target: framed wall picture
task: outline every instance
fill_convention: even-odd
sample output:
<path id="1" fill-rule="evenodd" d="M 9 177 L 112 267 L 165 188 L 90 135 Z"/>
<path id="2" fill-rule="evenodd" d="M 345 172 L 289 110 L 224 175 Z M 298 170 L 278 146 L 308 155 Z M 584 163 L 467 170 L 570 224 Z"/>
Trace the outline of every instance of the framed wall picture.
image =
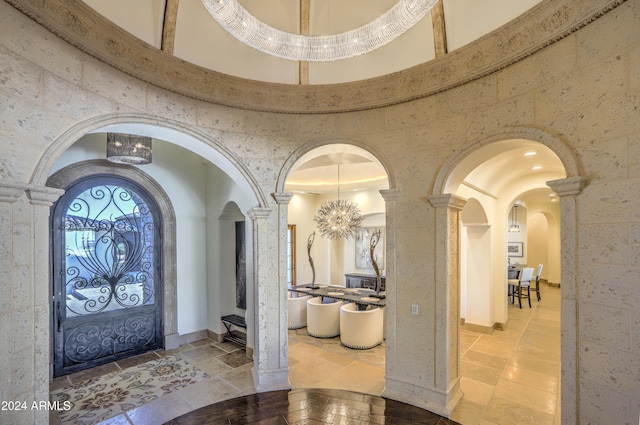
<path id="1" fill-rule="evenodd" d="M 523 257 L 523 242 L 508 242 L 507 250 L 509 258 L 510 257 Z"/>
<path id="2" fill-rule="evenodd" d="M 356 269 L 373 269 L 370 256 L 370 246 L 371 236 L 375 231 L 380 230 L 381 234 L 380 239 L 375 248 L 374 254 L 376 257 L 376 261 L 380 270 L 384 270 L 384 248 L 385 244 L 384 239 L 384 226 L 380 226 L 376 227 L 360 227 L 356 236 Z"/>

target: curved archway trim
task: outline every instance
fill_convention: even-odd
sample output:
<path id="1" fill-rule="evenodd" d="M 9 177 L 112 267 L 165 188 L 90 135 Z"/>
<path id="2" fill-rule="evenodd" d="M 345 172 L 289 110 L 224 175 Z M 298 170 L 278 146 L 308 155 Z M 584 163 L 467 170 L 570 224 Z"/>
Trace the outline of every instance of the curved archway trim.
<path id="1" fill-rule="evenodd" d="M 432 193 L 434 195 L 439 195 L 447 192 L 448 179 L 462 160 L 478 149 L 492 143 L 504 141 L 512 139 L 524 139 L 540 143 L 552 150 L 558 157 L 562 163 L 565 169 L 567 177 L 575 177 L 583 175 L 583 167 L 575 151 L 559 136 L 544 130 L 532 127 L 511 127 L 481 140 L 473 141 L 465 145 L 458 153 L 447 160 L 440 170 L 434 182 Z"/>
<path id="2" fill-rule="evenodd" d="M 389 163 L 381 153 L 374 148 L 366 144 L 353 139 L 332 137 L 330 138 L 319 139 L 307 144 L 302 145 L 292 153 L 283 165 L 278 176 L 275 193 L 283 193 L 286 181 L 294 166 L 302 157 L 313 150 L 327 145 L 336 144 L 342 144 L 354 146 L 360 148 L 374 156 L 380 163 L 386 172 L 389 184 L 389 189 L 393 189 L 396 185 L 393 170 Z"/>
<path id="3" fill-rule="evenodd" d="M 55 162 L 65 151 L 85 134 L 105 131 L 116 132 L 125 132 L 157 138 L 183 147 L 207 159 L 220 168 L 255 199 L 257 206 L 264 207 L 270 205 L 259 184 L 247 167 L 227 148 L 219 142 L 222 131 L 216 130 L 206 133 L 177 121 L 166 119 L 160 120 L 156 117 L 141 113 L 114 113 L 99 116 L 79 123 L 71 127 L 53 142 L 48 147 L 37 164 L 31 178 L 31 185 L 44 185 Z"/>

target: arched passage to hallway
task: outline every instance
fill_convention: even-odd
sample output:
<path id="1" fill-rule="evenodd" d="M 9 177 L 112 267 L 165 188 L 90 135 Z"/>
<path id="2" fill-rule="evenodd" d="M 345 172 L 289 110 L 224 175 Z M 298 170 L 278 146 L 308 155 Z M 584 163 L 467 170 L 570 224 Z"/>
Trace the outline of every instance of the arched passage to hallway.
<path id="1" fill-rule="evenodd" d="M 463 206 L 466 198 L 471 198 L 474 192 L 492 200 L 482 204 L 492 206 L 486 210 L 495 228 L 492 239 L 494 246 L 491 251 L 498 253 L 499 262 L 493 261 L 492 274 L 500 282 L 494 298 L 496 302 L 496 323 L 506 319 L 506 270 L 506 221 L 512 200 L 531 188 L 549 186 L 561 199 L 561 212 L 559 218 L 562 222 L 563 250 L 570 253 L 562 258 L 566 260 L 562 265 L 562 296 L 567 298 L 562 304 L 575 305 L 575 260 L 576 217 L 564 213 L 575 208 L 576 197 L 588 181 L 581 174 L 581 164 L 574 154 L 561 139 L 538 129 L 514 128 L 480 141 L 468 144 L 459 153 L 448 160 L 438 174 L 434 187 L 434 194 L 430 199 L 434 206 L 447 207 L 449 216 L 456 216 L 463 207 L 441 201 L 448 196 L 452 199 L 461 199 L 457 203 Z M 576 386 L 575 359 L 578 348 L 574 343 L 576 339 L 575 316 L 562 325 L 564 334 L 573 336 L 563 340 L 562 355 L 563 378 L 561 387 L 570 388 Z M 544 177 L 541 184 L 533 184 L 536 168 L 522 166 L 528 164 L 523 157 L 509 157 L 517 147 L 523 148 L 520 154 L 524 156 L 533 147 L 550 153 L 560 166 L 555 173 Z M 436 286 L 450 287 L 455 293 L 460 284 L 458 279 L 443 280 L 450 266 L 438 263 L 441 272 L 436 271 Z M 450 224 L 458 221 L 451 221 L 445 226 L 438 227 L 436 237 L 444 239 L 451 233 L 457 234 L 457 230 Z M 493 166 L 503 162 L 499 177 L 482 169 L 482 164 L 490 164 L 493 157 L 498 159 Z M 455 239 L 448 238 L 454 243 L 438 255 L 442 258 L 456 256 L 460 246 Z M 563 405 L 567 405 L 568 417 L 575 416 L 576 401 L 563 396 Z M 470 177 L 475 177 L 481 182 L 495 182 L 497 189 L 490 190 L 482 189 L 482 184 L 474 184 Z M 451 338 L 452 343 L 458 345 L 458 338 Z M 455 301 L 449 299 L 449 306 Z"/>

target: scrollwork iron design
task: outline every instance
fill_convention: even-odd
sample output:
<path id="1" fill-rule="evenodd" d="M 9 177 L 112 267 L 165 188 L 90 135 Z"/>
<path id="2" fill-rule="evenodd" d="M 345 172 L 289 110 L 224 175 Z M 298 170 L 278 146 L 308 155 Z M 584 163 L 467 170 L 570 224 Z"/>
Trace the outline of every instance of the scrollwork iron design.
<path id="1" fill-rule="evenodd" d="M 67 299 L 67 316 L 91 314 L 121 308 L 127 308 L 154 303 L 153 265 L 154 259 L 154 220 L 149 208 L 139 195 L 129 189 L 119 186 L 106 184 L 91 187 L 78 195 L 69 205 L 64 222 L 66 253 L 65 264 L 66 276 L 65 283 Z"/>

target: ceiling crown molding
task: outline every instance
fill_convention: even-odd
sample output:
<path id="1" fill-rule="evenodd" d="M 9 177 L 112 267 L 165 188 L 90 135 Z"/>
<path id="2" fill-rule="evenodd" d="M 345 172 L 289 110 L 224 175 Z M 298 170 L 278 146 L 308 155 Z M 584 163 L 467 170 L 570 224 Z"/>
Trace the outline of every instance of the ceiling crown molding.
<path id="1" fill-rule="evenodd" d="M 4 0 L 8 3 L 64 40 L 88 54 L 130 75 L 155 86 L 192 98 L 221 105 L 244 109 L 280 113 L 308 114 L 345 112 L 378 108 L 430 96 L 481 78 L 511 65 L 574 33 L 627 1 L 623 0 L 545 0 L 521 16 L 495 31 L 453 52 L 423 64 L 384 76 L 355 82 L 327 85 L 291 85 L 262 82 L 235 77 L 203 68 L 169 55 L 132 36 L 98 14 L 80 0 Z"/>

